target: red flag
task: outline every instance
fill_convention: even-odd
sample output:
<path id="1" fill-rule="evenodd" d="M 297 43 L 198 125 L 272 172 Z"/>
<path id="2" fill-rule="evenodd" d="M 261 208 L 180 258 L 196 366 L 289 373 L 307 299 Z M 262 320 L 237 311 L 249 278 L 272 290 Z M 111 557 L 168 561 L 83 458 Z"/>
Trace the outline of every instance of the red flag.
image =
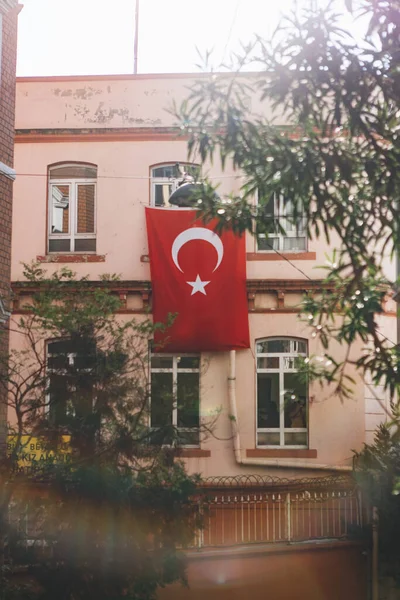
<path id="1" fill-rule="evenodd" d="M 214 233 L 215 221 L 206 225 L 196 217 L 196 210 L 184 209 L 146 208 L 146 215 L 152 286 L 153 322 L 166 322 L 169 313 L 177 313 L 174 323 L 165 333 L 156 332 L 155 341 L 161 351 L 195 352 L 206 351 L 219 351 L 249 347 L 248 309 L 246 287 L 246 270 L 245 239 L 228 230 L 220 234 Z"/>

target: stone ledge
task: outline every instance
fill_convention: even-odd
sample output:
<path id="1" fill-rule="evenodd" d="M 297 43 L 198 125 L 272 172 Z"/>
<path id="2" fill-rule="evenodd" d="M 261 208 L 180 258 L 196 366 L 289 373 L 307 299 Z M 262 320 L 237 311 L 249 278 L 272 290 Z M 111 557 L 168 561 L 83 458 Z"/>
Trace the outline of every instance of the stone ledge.
<path id="1" fill-rule="evenodd" d="M 208 450 L 193 448 L 182 448 L 177 451 L 177 455 L 182 458 L 207 458 L 211 456 L 211 452 L 212 451 Z"/>
<path id="2" fill-rule="evenodd" d="M 61 254 L 56 253 L 52 254 L 35 256 L 38 263 L 92 263 L 105 262 L 106 258 L 105 255 L 85 254 Z"/>
<path id="3" fill-rule="evenodd" d="M 278 253 L 270 252 L 247 252 L 246 257 L 247 261 L 281 261 L 288 260 L 292 261 L 301 260 L 316 260 L 316 252 L 306 252 L 286 253 L 282 252 Z"/>
<path id="4" fill-rule="evenodd" d="M 317 449 L 292 449 L 288 448 L 270 449 L 257 448 L 255 449 L 246 449 L 246 457 L 251 458 L 317 458 Z"/>

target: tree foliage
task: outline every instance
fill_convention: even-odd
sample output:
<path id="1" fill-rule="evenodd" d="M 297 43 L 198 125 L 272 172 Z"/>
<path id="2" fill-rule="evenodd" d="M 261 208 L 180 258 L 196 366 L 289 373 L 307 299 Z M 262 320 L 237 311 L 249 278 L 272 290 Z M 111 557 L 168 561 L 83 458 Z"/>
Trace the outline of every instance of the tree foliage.
<path id="1" fill-rule="evenodd" d="M 186 102 L 173 108 L 184 134 L 188 136 L 189 155 L 205 162 L 219 158 L 223 165 L 231 164 L 242 178 L 240 193 L 216 199 L 212 183 L 205 180 L 198 206 L 205 220 L 218 217 L 220 229 L 230 224 L 236 231 L 267 235 L 280 232 L 280 225 L 268 211 L 268 201 L 273 194 L 282 195 L 292 206 L 292 225 L 304 214 L 310 239 L 323 237 L 335 249 L 327 261 L 324 292 L 318 297 L 311 294 L 304 299 L 302 315 L 325 350 L 323 357 L 310 357 L 303 366 L 309 378 L 332 383 L 342 399 L 353 395 L 353 382 L 345 368 L 351 363 L 367 384 L 383 386 L 391 402 L 390 426 L 379 430 L 375 442 L 356 455 L 357 476 L 370 502 L 379 508 L 382 553 L 398 573 L 399 541 L 398 497 L 391 492 L 398 489 L 399 467 L 399 432 L 400 352 L 395 330 L 390 339 L 381 332 L 380 319 L 385 301 L 397 291 L 399 280 L 387 265 L 398 257 L 400 249 L 399 209 L 400 173 L 400 2 L 396 0 L 347 0 L 344 5 L 353 18 L 361 20 L 355 31 L 365 26 L 365 35 L 361 38 L 342 27 L 341 3 L 333 0 L 328 4 L 310 3 L 283 19 L 271 39 L 256 37 L 230 65 L 231 74 L 214 73 L 194 83 Z M 332 344 L 346 346 L 345 360 L 340 362 L 331 354 Z M 362 345 L 362 352 L 355 356 L 350 350 L 356 341 Z"/>
<path id="2" fill-rule="evenodd" d="M 11 322 L 12 350 L 2 358 L 0 388 L 7 395 L 10 424 L 9 451 L 0 466 L 0 528 L 3 556 L 1 566 L 0 598 L 26 597 L 33 600 L 92 598 L 128 598 L 144 600 L 155 597 L 157 588 L 177 580 L 185 581 L 185 563 L 182 551 L 192 540 L 201 522 L 193 498 L 200 477 L 187 475 L 182 463 L 175 459 L 175 449 L 155 445 L 148 426 L 149 404 L 149 346 L 155 328 L 168 326 L 153 323 L 145 316 L 137 321 L 117 313 L 121 302 L 114 290 L 116 279 L 108 276 L 96 284 L 64 268 L 50 276 L 36 264 L 24 267 L 26 300 L 21 317 L 15 316 Z M 176 439 L 168 425 L 157 433 L 158 441 Z"/>
<path id="3" fill-rule="evenodd" d="M 199 156 L 203 162 L 219 156 L 224 166 L 229 161 L 244 180 L 239 194 L 217 199 L 211 182 L 204 182 L 200 208 L 205 219 L 218 216 L 221 228 L 229 224 L 235 231 L 266 235 L 279 232 L 282 225 L 267 210 L 268 198 L 279 193 L 293 206 L 291 218 L 294 224 L 304 213 L 310 238 L 323 236 L 338 250 L 329 260 L 327 291 L 320 300 L 310 297 L 304 301 L 304 315 L 326 350 L 327 364 L 331 365 L 330 376 L 342 398 L 350 395 L 351 381 L 345 379 L 344 364 L 338 365 L 329 354 L 329 344 L 333 339 L 350 346 L 359 338 L 366 348 L 355 364 L 361 376 L 369 375 L 374 383 L 384 384 L 394 402 L 399 388 L 399 353 L 395 340 L 386 339 L 380 332 L 378 321 L 384 297 L 393 295 L 396 282 L 384 266 L 400 249 L 398 201 L 400 189 L 399 161 L 400 157 L 400 6 L 398 0 L 356 0 L 346 4 L 353 15 L 368 22 L 365 39 L 359 40 L 341 27 L 341 15 L 335 11 L 339 3 L 334 1 L 322 9 L 316 3 L 285 17 L 269 41 L 258 37 L 235 58 L 231 75 L 215 73 L 194 83 L 187 100 L 174 110 L 189 141 L 188 146 L 190 157 Z M 339 326 L 335 317 L 338 313 L 343 317 Z"/>
<path id="4" fill-rule="evenodd" d="M 379 517 L 377 525 L 379 533 L 379 553 L 382 575 L 394 577 L 397 583 L 400 584 L 400 547 L 399 543 L 400 529 L 400 432 L 397 424 L 392 424 L 392 428 L 382 424 L 378 429 L 373 443 L 365 446 L 361 452 L 355 454 L 355 477 L 370 505 L 377 508 Z"/>

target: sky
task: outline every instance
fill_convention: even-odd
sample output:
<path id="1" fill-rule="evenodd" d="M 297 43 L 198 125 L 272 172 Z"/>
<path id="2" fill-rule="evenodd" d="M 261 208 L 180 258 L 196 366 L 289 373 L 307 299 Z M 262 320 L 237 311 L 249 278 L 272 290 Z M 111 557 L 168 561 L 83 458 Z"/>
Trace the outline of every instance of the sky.
<path id="1" fill-rule="evenodd" d="M 24 6 L 19 16 L 19 31 L 17 72 L 18 76 L 108 74 L 133 73 L 135 6 L 136 0 L 19 0 Z M 216 66 L 228 59 L 230 52 L 240 49 L 240 42 L 248 42 L 256 32 L 267 38 L 278 23 L 282 12 L 293 7 L 294 0 L 139 0 L 139 36 L 138 73 L 189 72 L 198 70 L 199 57 L 196 46 L 203 56 L 205 51 L 213 49 L 213 62 Z M 305 3 L 311 0 L 297 0 Z"/>

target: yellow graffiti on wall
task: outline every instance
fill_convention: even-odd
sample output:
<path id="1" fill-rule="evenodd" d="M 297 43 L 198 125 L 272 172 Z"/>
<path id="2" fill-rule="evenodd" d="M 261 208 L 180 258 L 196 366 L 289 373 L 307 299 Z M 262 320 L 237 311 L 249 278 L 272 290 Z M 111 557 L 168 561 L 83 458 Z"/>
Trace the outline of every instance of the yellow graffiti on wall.
<path id="1" fill-rule="evenodd" d="M 35 470 L 46 465 L 63 464 L 70 462 L 71 456 L 70 436 L 62 436 L 61 441 L 56 451 L 50 446 L 46 440 L 28 435 L 22 436 L 16 452 L 16 458 L 19 471 L 24 471 Z M 10 458 L 15 450 L 19 438 L 15 435 L 8 435 L 7 440 L 7 454 Z"/>

